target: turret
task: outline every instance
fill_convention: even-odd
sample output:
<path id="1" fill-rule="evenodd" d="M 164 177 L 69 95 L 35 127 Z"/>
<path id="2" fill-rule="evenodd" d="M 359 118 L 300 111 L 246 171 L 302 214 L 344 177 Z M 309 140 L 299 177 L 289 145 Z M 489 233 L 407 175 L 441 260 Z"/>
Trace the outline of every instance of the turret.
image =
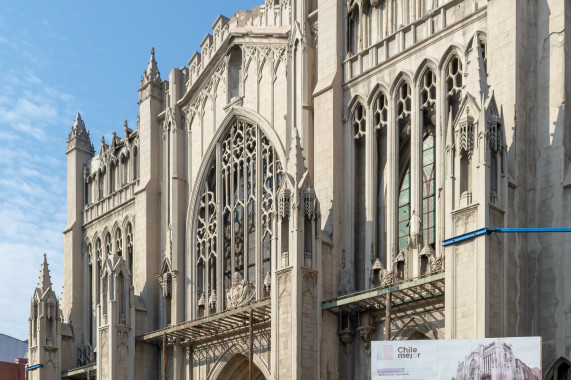
<path id="1" fill-rule="evenodd" d="M 157 313 L 149 313 L 143 323 L 142 330 L 149 331 L 159 328 L 158 302 L 159 298 L 159 287 L 156 278 L 159 271 L 156 264 L 160 262 L 160 215 L 161 195 L 160 189 L 161 141 L 161 128 L 157 117 L 164 110 L 166 101 L 165 92 L 169 82 L 161 80 L 153 47 L 147 68 L 144 72 L 139 90 L 139 120 L 138 131 L 139 135 L 138 158 L 138 167 L 146 169 L 140 171 L 138 186 L 136 190 L 135 201 L 138 211 L 137 222 L 134 226 L 134 235 L 139 237 L 134 242 L 134 251 L 139 253 L 138 264 L 133 270 L 132 277 L 135 294 L 141 296 L 149 310 L 157 310 Z M 135 379 L 139 369 L 135 368 Z"/>
<path id="2" fill-rule="evenodd" d="M 28 345 L 29 367 L 41 365 L 35 369 L 29 371 L 28 378 L 34 380 L 55 380 L 60 378 L 61 368 L 61 339 L 62 327 L 60 315 L 59 302 L 54 291 L 53 292 L 48 266 L 46 254 L 44 254 L 43 262 L 41 267 L 38 285 L 35 290 L 31 301 L 31 305 L 29 323 L 29 336 Z"/>
<path id="3" fill-rule="evenodd" d="M 82 239 L 83 210 L 88 201 L 86 189 L 85 170 L 89 165 L 94 153 L 94 149 L 84 123 L 79 112 L 70 130 L 67 145 L 67 224 L 64 230 L 64 263 L 65 261 L 64 289 L 62 297 L 62 306 L 64 322 L 71 322 L 75 336 L 73 351 L 76 351 L 78 345 L 82 344 L 83 328 L 83 274 L 82 270 L 84 257 Z M 73 358 L 69 365 L 75 365 Z"/>

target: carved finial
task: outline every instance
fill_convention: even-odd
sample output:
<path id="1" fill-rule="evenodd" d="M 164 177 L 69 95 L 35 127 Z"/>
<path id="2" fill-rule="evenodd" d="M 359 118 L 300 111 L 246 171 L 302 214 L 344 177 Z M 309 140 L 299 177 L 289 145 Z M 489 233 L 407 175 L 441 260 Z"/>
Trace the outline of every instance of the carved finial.
<path id="1" fill-rule="evenodd" d="M 70 131 L 67 142 L 68 144 L 68 149 L 71 149 L 77 147 L 81 148 L 87 151 L 91 151 L 90 147 L 91 145 L 89 134 L 86 129 L 84 122 L 81 117 L 80 113 L 78 112 L 75 119 Z"/>
<path id="2" fill-rule="evenodd" d="M 52 284 L 51 283 L 51 278 L 49 272 L 48 266 L 47 257 L 46 253 L 44 253 L 43 260 L 41 267 L 38 286 L 41 290 L 43 294 L 46 290 L 51 289 Z"/>
<path id="3" fill-rule="evenodd" d="M 151 50 L 151 56 L 148 65 L 147 70 L 145 70 L 144 75 L 142 79 L 142 84 L 149 82 L 155 83 L 159 83 L 161 80 L 160 75 L 155 58 L 155 53 L 154 46 Z"/>

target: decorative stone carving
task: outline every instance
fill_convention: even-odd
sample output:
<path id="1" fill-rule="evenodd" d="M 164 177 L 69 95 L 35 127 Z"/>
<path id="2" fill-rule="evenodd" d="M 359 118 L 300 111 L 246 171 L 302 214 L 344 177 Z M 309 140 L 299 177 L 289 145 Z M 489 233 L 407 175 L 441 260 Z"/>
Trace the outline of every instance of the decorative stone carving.
<path id="1" fill-rule="evenodd" d="M 128 332 L 126 331 L 117 331 L 117 347 L 119 355 L 119 357 L 121 361 L 125 361 L 127 359 L 128 355 Z"/>
<path id="2" fill-rule="evenodd" d="M 287 252 L 282 252 L 281 257 L 281 268 L 289 266 L 289 253 Z"/>
<path id="3" fill-rule="evenodd" d="M 472 152 L 473 148 L 474 132 L 474 128 L 473 124 L 474 120 L 471 116 L 467 114 L 460 120 L 459 125 L 459 135 L 460 149 L 468 152 Z"/>
<path id="4" fill-rule="evenodd" d="M 288 188 L 284 186 L 279 190 L 278 197 L 278 215 L 280 219 L 287 217 L 289 217 L 290 213 L 291 205 L 291 192 Z"/>
<path id="5" fill-rule="evenodd" d="M 346 330 L 339 331 L 338 334 L 340 337 L 341 341 L 345 346 L 345 350 L 347 354 L 351 352 L 352 348 L 353 338 L 355 334 L 356 333 L 348 329 L 344 329 Z"/>
<path id="6" fill-rule="evenodd" d="M 246 304 L 252 301 L 255 296 L 255 289 L 253 285 L 249 283 L 244 279 L 240 280 L 240 276 L 239 272 L 234 272 L 232 279 L 232 287 L 228 291 L 226 295 L 227 307 L 230 308 L 235 308 L 242 305 Z"/>
<path id="7" fill-rule="evenodd" d="M 205 303 L 205 294 L 206 293 L 202 292 L 200 297 L 198 301 L 198 306 L 201 307 L 201 306 L 204 307 Z"/>
<path id="8" fill-rule="evenodd" d="M 78 346 L 78 357 L 77 355 L 79 366 L 82 366 L 87 365 L 94 362 L 94 354 L 93 349 L 90 344 L 82 344 Z"/>
<path id="9" fill-rule="evenodd" d="M 163 291 L 163 295 L 166 299 L 166 297 L 170 297 L 172 294 L 172 276 L 170 272 L 168 272 L 163 274 L 162 285 Z"/>
<path id="10" fill-rule="evenodd" d="M 444 269 L 444 256 L 440 256 L 436 257 L 432 256 L 432 258 L 430 261 L 430 265 L 431 273 L 433 273 L 441 271 Z"/>
<path id="11" fill-rule="evenodd" d="M 370 326 L 362 326 L 357 329 L 357 330 L 364 344 L 365 349 L 368 354 L 370 354 L 370 350 L 371 346 L 370 343 L 374 333 L 376 329 L 374 327 Z"/>
<path id="12" fill-rule="evenodd" d="M 266 292 L 269 292 L 271 287 L 271 276 L 269 271 L 268 271 L 264 279 L 264 285 Z"/>
<path id="13" fill-rule="evenodd" d="M 213 288 L 213 290 L 209 298 L 209 303 L 210 309 L 215 309 L 216 305 L 216 301 L 217 299 L 215 290 Z"/>
<path id="14" fill-rule="evenodd" d="M 317 203 L 315 191 L 309 187 L 306 187 L 302 192 L 303 206 L 304 216 L 309 219 L 316 218 L 317 214 L 316 210 L 317 208 Z"/>
<path id="15" fill-rule="evenodd" d="M 382 275 L 381 286 L 388 286 L 392 284 L 394 280 L 394 275 L 392 271 L 387 271 L 385 268 L 382 272 Z"/>

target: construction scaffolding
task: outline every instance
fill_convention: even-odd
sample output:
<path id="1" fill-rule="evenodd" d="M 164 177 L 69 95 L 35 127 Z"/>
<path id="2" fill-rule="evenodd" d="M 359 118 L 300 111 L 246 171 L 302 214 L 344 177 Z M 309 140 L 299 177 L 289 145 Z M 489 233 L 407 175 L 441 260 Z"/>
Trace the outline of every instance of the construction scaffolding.
<path id="1" fill-rule="evenodd" d="M 390 325 L 391 320 L 431 311 L 443 309 L 444 305 L 445 281 L 445 275 L 444 270 L 430 275 L 416 278 L 392 285 L 379 287 L 349 294 L 322 303 L 322 310 L 327 310 L 338 314 L 340 318 L 365 312 L 378 313 L 384 310 L 386 324 Z M 387 328 L 385 337 L 388 341 L 391 332 Z"/>

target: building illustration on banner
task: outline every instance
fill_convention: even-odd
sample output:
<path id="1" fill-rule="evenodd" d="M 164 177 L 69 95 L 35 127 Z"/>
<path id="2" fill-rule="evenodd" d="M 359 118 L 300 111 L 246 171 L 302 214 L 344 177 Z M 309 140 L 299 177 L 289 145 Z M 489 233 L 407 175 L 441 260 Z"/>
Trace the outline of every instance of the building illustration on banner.
<path id="1" fill-rule="evenodd" d="M 541 339 L 537 337 L 522 337 L 520 338 L 499 338 L 421 341 L 404 341 L 394 342 L 376 341 L 372 342 L 372 348 L 371 379 L 380 378 L 387 380 L 394 380 L 414 378 L 420 380 L 541 380 Z"/>

